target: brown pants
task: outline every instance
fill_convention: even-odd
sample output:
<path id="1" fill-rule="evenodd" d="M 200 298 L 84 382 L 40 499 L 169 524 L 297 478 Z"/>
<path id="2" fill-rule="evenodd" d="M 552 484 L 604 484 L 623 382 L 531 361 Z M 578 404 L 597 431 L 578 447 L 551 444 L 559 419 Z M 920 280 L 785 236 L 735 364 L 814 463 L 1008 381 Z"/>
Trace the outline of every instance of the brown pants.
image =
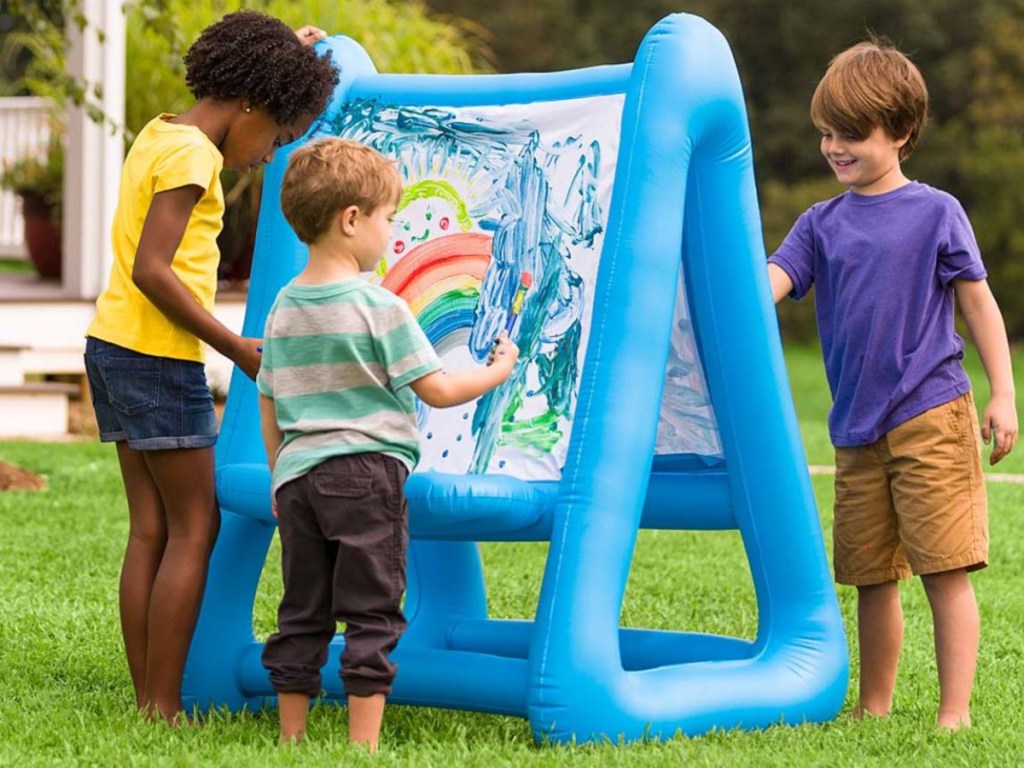
<path id="1" fill-rule="evenodd" d="M 328 643 L 334 638 L 338 621 L 346 624 L 340 674 L 348 695 L 366 696 L 390 692 L 396 668 L 389 658 L 407 624 L 399 605 L 406 586 L 407 508 L 403 487 L 409 470 L 395 458 L 371 452 L 332 458 L 277 490 L 284 590 L 278 614 L 278 631 L 268 639 L 261 660 L 277 693 L 304 693 L 314 698 L 321 693 L 321 668 L 327 660 Z"/>

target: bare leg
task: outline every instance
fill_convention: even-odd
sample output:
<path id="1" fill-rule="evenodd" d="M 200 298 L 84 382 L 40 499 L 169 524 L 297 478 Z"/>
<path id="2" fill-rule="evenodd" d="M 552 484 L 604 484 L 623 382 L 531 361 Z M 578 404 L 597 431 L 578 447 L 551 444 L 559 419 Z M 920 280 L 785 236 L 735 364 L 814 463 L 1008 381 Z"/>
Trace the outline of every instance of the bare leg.
<path id="1" fill-rule="evenodd" d="M 119 597 L 121 625 L 127 659 L 135 693 L 137 707 L 143 707 L 146 684 L 145 672 L 148 635 L 147 627 L 152 588 L 167 540 L 166 522 L 161 497 L 144 459 L 143 454 L 128 447 L 126 443 L 117 443 L 117 452 L 129 507 L 130 531 L 120 578 Z"/>
<path id="2" fill-rule="evenodd" d="M 378 747 L 378 743 L 386 699 L 385 694 L 376 694 L 369 696 L 348 695 L 349 723 L 349 738 L 350 742 L 365 744 L 371 754 L 376 754 Z"/>
<path id="3" fill-rule="evenodd" d="M 307 716 L 310 700 L 310 696 L 300 693 L 279 693 L 278 698 L 280 725 L 280 737 L 279 744 L 284 745 L 301 743 L 305 736 Z"/>
<path id="4" fill-rule="evenodd" d="M 882 584 L 858 587 L 858 635 L 860 654 L 860 674 L 859 701 L 856 712 L 858 716 L 865 714 L 880 716 L 887 715 L 891 709 L 897 669 L 903 636 L 903 619 L 897 582 L 887 582 Z"/>
<path id="5" fill-rule="evenodd" d="M 935 638 L 935 647 L 940 687 L 939 726 L 954 729 L 971 725 L 969 709 L 977 661 L 980 632 L 980 618 L 972 586 L 965 569 L 942 572 L 921 577 L 932 609 Z"/>
<path id="6" fill-rule="evenodd" d="M 180 694 L 183 671 L 204 591 L 209 559 L 219 527 L 219 513 L 215 498 L 213 448 L 146 451 L 145 459 L 162 498 L 167 520 L 167 543 L 153 585 L 149 609 L 144 702 L 154 715 L 172 722 L 182 709 Z"/>

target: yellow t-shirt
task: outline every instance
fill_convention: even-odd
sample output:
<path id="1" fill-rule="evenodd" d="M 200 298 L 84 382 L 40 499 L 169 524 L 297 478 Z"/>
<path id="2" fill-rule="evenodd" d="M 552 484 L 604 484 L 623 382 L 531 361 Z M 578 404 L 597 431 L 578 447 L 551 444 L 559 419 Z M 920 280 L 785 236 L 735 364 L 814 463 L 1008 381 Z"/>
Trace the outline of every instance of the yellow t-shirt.
<path id="1" fill-rule="evenodd" d="M 172 323 L 133 283 L 131 275 L 144 222 L 155 194 L 192 184 L 206 190 L 193 210 L 171 266 L 178 278 L 206 310 L 212 310 L 216 288 L 219 253 L 216 240 L 222 228 L 225 203 L 220 177 L 224 156 L 199 128 L 166 122 L 171 115 L 165 114 L 149 122 L 137 137 L 127 156 L 123 167 L 117 207 L 112 228 L 113 264 L 108 288 L 98 298 L 96 314 L 87 335 L 146 354 L 185 360 L 204 361 L 203 344 L 197 337 Z"/>

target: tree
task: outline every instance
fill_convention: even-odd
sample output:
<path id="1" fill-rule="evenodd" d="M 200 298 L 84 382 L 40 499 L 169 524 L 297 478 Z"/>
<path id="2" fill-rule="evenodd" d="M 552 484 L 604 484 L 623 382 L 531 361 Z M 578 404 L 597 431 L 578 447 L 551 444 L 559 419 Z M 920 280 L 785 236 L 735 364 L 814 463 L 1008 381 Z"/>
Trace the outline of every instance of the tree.
<path id="1" fill-rule="evenodd" d="M 172 32 L 164 24 L 155 24 L 146 4 L 136 2 L 129 8 L 127 54 L 133 72 L 126 100 L 126 122 L 130 131 L 137 131 L 153 116 L 163 111 L 180 112 L 192 102 L 185 85 L 182 55 L 187 46 L 208 25 L 227 13 L 245 7 L 266 12 L 296 28 L 305 24 L 315 24 L 331 34 L 342 33 L 364 45 L 380 72 L 425 72 L 459 74 L 492 70 L 489 50 L 472 25 L 458 19 L 435 18 L 421 3 L 389 0 L 191 0 L 165 0 L 168 17 L 174 20 Z"/>
<path id="2" fill-rule="evenodd" d="M 1024 338 L 1024 227 L 1021 223 L 1021 213 L 1024 209 L 1024 86 L 1024 53 L 1019 42 L 1024 38 L 1024 0 L 995 0 L 982 8 L 981 35 L 968 52 L 965 64 L 965 93 L 969 94 L 964 110 L 949 121 L 944 136 L 951 167 L 949 183 L 955 185 L 971 219 L 988 268 L 990 283 L 1003 311 L 1011 337 Z"/>
<path id="3" fill-rule="evenodd" d="M 874 33 L 887 38 L 912 57 L 926 77 L 931 97 L 931 120 L 915 153 L 904 167 L 908 175 L 954 194 L 964 205 L 972 219 L 990 274 L 990 280 L 1014 336 L 1024 335 L 1024 227 L 1018 223 L 1024 204 L 1024 51 L 1024 0 L 848 0 L 842 3 L 816 3 L 787 0 L 689 0 L 684 10 L 705 17 L 723 32 L 733 48 L 746 95 L 767 251 L 774 251 L 799 213 L 817 200 L 840 192 L 819 154 L 817 134 L 808 117 L 812 92 L 833 55 Z M 434 9 L 468 15 L 487 29 L 502 71 L 567 69 L 631 60 L 644 33 L 664 15 L 681 9 L 678 0 L 522 0 L 514 5 L 477 3 L 473 0 L 428 0 Z M 786 332 L 806 339 L 814 335 L 809 308 L 785 306 L 780 312 Z"/>

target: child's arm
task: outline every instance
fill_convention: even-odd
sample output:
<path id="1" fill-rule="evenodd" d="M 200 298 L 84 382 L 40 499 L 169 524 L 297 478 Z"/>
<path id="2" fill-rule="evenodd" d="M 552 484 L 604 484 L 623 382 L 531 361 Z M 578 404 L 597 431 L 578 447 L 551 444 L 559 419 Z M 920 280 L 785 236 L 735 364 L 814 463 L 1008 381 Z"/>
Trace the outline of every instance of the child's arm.
<path id="1" fill-rule="evenodd" d="M 410 385 L 416 395 L 429 406 L 439 408 L 450 407 L 471 401 L 505 381 L 509 377 L 520 352 L 504 331 L 499 336 L 498 341 L 490 356 L 491 362 L 488 366 L 470 370 L 451 372 L 443 371 L 435 371 L 414 381 Z"/>
<path id="2" fill-rule="evenodd" d="M 794 287 L 793 281 L 787 273 L 780 267 L 773 263 L 768 263 L 768 272 L 774 303 L 778 304 L 780 301 L 791 293 Z"/>
<path id="3" fill-rule="evenodd" d="M 259 393 L 259 399 L 260 421 L 261 431 L 270 469 L 274 470 L 277 453 L 283 440 L 283 434 L 278 426 L 273 398 Z"/>
<path id="4" fill-rule="evenodd" d="M 260 393 L 259 398 L 260 424 L 264 444 L 267 455 L 269 467 L 272 473 L 275 466 L 277 453 L 283 440 L 283 435 L 277 423 L 274 400 Z M 276 499 L 272 498 L 272 516 L 277 517 Z"/>
<path id="5" fill-rule="evenodd" d="M 989 463 L 994 465 L 1013 449 L 1018 437 L 1018 420 L 1015 404 L 1015 390 L 1008 342 L 1004 323 L 999 309 L 986 280 L 954 280 L 952 284 L 961 311 L 978 352 L 990 384 L 990 399 L 983 415 L 981 427 L 983 439 L 987 445 L 993 439 L 993 448 Z"/>
<path id="6" fill-rule="evenodd" d="M 161 192 L 155 195 L 142 229 L 132 274 L 132 280 L 142 293 L 164 314 L 174 323 L 199 338 L 233 361 L 251 378 L 255 378 L 260 362 L 259 347 L 261 340 L 243 338 L 233 333 L 199 304 L 173 271 L 171 265 L 185 232 L 192 211 L 204 191 L 194 184 Z"/>

